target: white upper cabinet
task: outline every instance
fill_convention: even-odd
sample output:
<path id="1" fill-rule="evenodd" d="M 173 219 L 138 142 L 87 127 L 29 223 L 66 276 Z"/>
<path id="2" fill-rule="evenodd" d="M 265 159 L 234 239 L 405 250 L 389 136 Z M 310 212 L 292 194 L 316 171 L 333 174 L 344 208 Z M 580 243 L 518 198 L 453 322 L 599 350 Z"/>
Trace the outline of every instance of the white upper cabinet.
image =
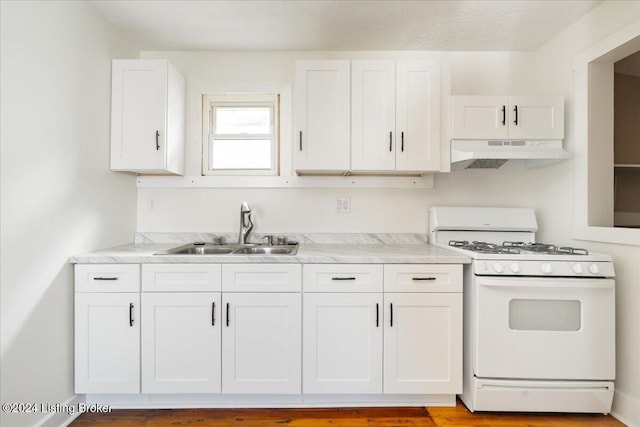
<path id="1" fill-rule="evenodd" d="M 452 96 L 452 139 L 522 139 L 555 140 L 564 139 L 564 97 L 536 96 Z"/>
<path id="2" fill-rule="evenodd" d="M 295 169 L 299 172 L 344 172 L 348 171 L 366 173 L 420 173 L 438 171 L 440 167 L 440 64 L 433 61 L 357 60 L 351 61 L 319 60 L 315 61 L 297 61 L 296 66 L 296 133 L 294 137 Z"/>
<path id="3" fill-rule="evenodd" d="M 140 173 L 149 173 L 184 174 L 185 160 L 186 83 L 184 78 L 167 60 L 114 60 L 112 66 L 111 150 L 111 169 L 115 171 L 128 171 Z"/>
<path id="4" fill-rule="evenodd" d="M 427 61 L 398 61 L 396 71 L 396 132 L 400 138 L 399 142 L 396 146 L 396 170 L 410 172 L 438 171 L 440 167 L 440 68 L 439 62 Z"/>
<path id="5" fill-rule="evenodd" d="M 351 120 L 351 168 L 355 171 L 394 171 L 396 166 L 396 157 L 395 150 L 398 139 L 396 132 L 396 90 L 395 61 L 352 61 L 352 101 L 353 105 Z"/>
<path id="6" fill-rule="evenodd" d="M 349 77 L 350 63 L 346 60 L 320 60 L 316 61 L 296 61 L 295 89 L 296 105 L 296 125 L 294 139 L 295 168 L 299 171 L 310 171 L 338 172 L 349 170 L 349 150 L 350 100 Z"/>

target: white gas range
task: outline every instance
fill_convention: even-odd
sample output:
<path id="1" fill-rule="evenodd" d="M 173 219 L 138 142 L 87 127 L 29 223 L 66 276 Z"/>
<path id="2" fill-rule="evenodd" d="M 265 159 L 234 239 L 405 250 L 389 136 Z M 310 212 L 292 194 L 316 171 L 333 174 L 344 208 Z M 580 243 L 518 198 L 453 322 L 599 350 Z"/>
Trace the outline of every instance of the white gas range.
<path id="1" fill-rule="evenodd" d="M 430 209 L 430 243 L 466 253 L 474 260 L 464 269 L 464 387 L 461 399 L 471 411 L 611 412 L 615 373 L 615 288 L 613 263 L 610 256 L 590 253 L 583 249 L 535 243 L 537 224 L 533 210 L 520 208 L 487 208 L 435 207 Z"/>

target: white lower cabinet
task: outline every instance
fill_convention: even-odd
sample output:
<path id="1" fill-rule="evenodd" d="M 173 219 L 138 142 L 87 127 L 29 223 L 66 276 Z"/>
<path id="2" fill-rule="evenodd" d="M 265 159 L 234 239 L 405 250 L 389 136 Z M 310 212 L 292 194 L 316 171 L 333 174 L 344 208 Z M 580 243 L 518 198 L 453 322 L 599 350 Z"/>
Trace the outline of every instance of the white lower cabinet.
<path id="1" fill-rule="evenodd" d="M 312 293 L 304 295 L 303 393 L 349 393 L 353 394 L 370 393 L 382 393 L 382 341 L 383 337 L 382 306 L 382 293 Z"/>
<path id="2" fill-rule="evenodd" d="M 76 266 L 75 321 L 75 392 L 79 394 L 121 394 L 125 393 L 277 395 L 324 394 L 381 395 L 454 395 L 462 391 L 462 265 L 342 264 L 257 264 L 184 264 L 92 265 Z"/>
<path id="3" fill-rule="evenodd" d="M 92 393 L 140 393 L 140 318 L 140 293 L 114 293 L 89 292 L 75 294 L 75 394 Z"/>
<path id="4" fill-rule="evenodd" d="M 227 293 L 223 294 L 225 321 L 222 332 L 222 393 L 261 394 L 301 394 L 301 293 Z"/>
<path id="5" fill-rule="evenodd" d="M 384 300 L 385 304 L 384 357 L 384 392 L 391 394 L 454 394 L 462 392 L 462 293 L 385 293 Z"/>
<path id="6" fill-rule="evenodd" d="M 458 265 L 351 265 L 345 264 L 335 265 L 317 264 L 304 266 L 303 278 L 304 292 L 304 309 L 303 392 L 308 393 L 337 393 L 430 394 L 455 394 L 462 391 L 462 267 Z"/>
<path id="7" fill-rule="evenodd" d="M 142 293 L 142 393 L 219 393 L 221 389 L 221 293 L 186 293 L 177 292 L 173 293 Z"/>
<path id="8" fill-rule="evenodd" d="M 75 340 L 74 359 L 74 390 L 76 394 L 93 393 L 140 393 L 140 265 L 106 264 L 76 265 L 74 279 L 75 301 L 74 336 Z"/>

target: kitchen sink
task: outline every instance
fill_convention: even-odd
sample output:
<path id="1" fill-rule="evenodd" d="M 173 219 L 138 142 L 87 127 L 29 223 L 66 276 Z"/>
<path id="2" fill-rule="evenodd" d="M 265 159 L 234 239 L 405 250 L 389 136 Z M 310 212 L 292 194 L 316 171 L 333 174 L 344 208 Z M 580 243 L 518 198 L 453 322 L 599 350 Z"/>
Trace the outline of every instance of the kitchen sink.
<path id="1" fill-rule="evenodd" d="M 232 254 L 241 254 L 245 255 L 252 254 L 279 255 L 294 255 L 297 251 L 297 245 L 267 246 L 269 245 L 261 245 L 257 246 L 243 247 L 237 249 L 232 252 Z"/>
<path id="2" fill-rule="evenodd" d="M 196 242 L 163 251 L 154 253 L 154 255 L 296 255 L 298 248 L 298 244 L 275 245 L 261 244 L 215 244 L 200 242 Z"/>

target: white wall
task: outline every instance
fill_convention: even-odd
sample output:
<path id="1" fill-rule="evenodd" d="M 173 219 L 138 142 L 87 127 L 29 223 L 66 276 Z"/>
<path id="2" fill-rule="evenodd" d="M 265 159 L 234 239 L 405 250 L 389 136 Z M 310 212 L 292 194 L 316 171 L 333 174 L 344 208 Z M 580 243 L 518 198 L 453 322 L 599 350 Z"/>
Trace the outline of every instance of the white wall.
<path id="1" fill-rule="evenodd" d="M 640 426 L 640 350 L 640 333 L 638 327 L 640 323 L 640 246 L 619 245 L 575 240 L 574 245 L 594 251 L 612 254 L 616 270 L 616 313 L 617 367 L 616 390 L 614 401 L 614 414 L 629 425 Z M 544 68 L 548 86 L 557 90 L 568 90 L 570 106 L 573 100 L 573 84 L 572 61 L 575 56 L 621 29 L 640 19 L 640 2 L 609 1 L 602 4 L 578 22 L 542 47 L 539 52 L 540 64 L 544 64 Z M 573 115 L 575 110 L 571 108 L 567 112 L 569 138 L 573 145 L 574 126 Z M 559 232 L 568 235 L 574 225 L 570 218 L 559 225 Z M 564 205 L 558 205 L 558 210 L 565 209 L 573 218 L 573 193 Z"/>
<path id="2" fill-rule="evenodd" d="M 238 228 L 238 210 L 241 202 L 246 199 L 252 204 L 258 224 L 256 232 L 379 232 L 393 233 L 408 232 L 427 233 L 427 210 L 434 200 L 441 200 L 445 203 L 470 204 L 486 204 L 485 195 L 493 192 L 485 190 L 466 192 L 463 185 L 454 187 L 452 192 L 437 185 L 435 189 L 379 189 L 174 189 L 140 188 L 138 194 L 138 231 L 209 231 L 232 232 Z M 528 93 L 530 83 L 534 78 L 531 69 L 534 53 L 511 53 L 497 52 L 444 54 L 423 52 L 144 52 L 140 55 L 145 58 L 166 58 L 187 76 L 189 92 L 187 174 L 196 175 L 200 174 L 201 132 L 201 95 L 205 93 L 240 92 L 258 87 L 287 88 L 290 92 L 293 81 L 295 60 L 309 58 L 398 58 L 407 59 L 443 57 L 452 67 L 452 91 L 456 94 Z M 531 185 L 529 177 L 541 174 L 535 171 L 527 174 L 515 173 L 500 175 L 509 177 L 504 182 L 499 178 L 495 184 L 509 188 L 525 188 Z M 351 214 L 335 214 L 335 198 L 345 196 L 351 197 Z M 480 180 L 465 177 L 475 174 L 462 173 L 456 177 L 473 185 L 496 175 L 491 173 L 480 174 Z M 494 203 L 512 204 L 517 202 L 499 193 Z M 283 151 L 291 148 L 291 134 L 282 135 Z M 151 199 L 157 201 L 158 210 L 151 211 L 148 207 Z M 527 205 L 527 200 L 520 200 L 521 204 Z"/>
<path id="3" fill-rule="evenodd" d="M 640 335 L 636 326 L 640 324 L 640 248 L 573 240 L 571 234 L 574 218 L 574 183 L 573 160 L 527 171 L 499 171 L 471 170 L 435 175 L 435 188 L 419 190 L 321 189 L 174 189 L 142 188 L 138 191 L 138 231 L 236 231 L 238 224 L 238 208 L 242 200 L 250 201 L 257 212 L 260 232 L 404 232 L 427 233 L 427 208 L 437 205 L 468 205 L 523 206 L 535 208 L 540 228 L 538 241 L 551 241 L 611 254 L 614 258 L 617 275 L 617 389 L 614 405 L 615 414 L 631 425 L 640 425 Z M 640 17 L 640 2 L 608 1 L 596 8 L 583 19 L 535 52 L 444 52 L 441 56 L 451 64 L 451 94 L 565 95 L 565 149 L 574 152 L 574 86 L 571 62 L 574 55 Z M 143 52 L 143 57 L 168 59 L 188 77 L 191 93 L 189 149 L 189 172 L 197 175 L 200 141 L 198 96 L 204 91 L 240 87 L 243 83 L 259 81 L 261 75 L 270 82 L 291 83 L 293 79 L 293 62 L 296 58 L 357 57 L 389 57 L 390 53 L 264 52 Z M 353 213 L 347 215 L 333 213 L 335 197 L 351 196 Z M 147 207 L 151 198 L 157 201 L 159 209 L 151 213 Z M 421 57 L 421 53 L 403 53 L 401 57 Z"/>
<path id="4" fill-rule="evenodd" d="M 73 396 L 73 271 L 67 260 L 70 255 L 130 242 L 135 231 L 136 201 L 135 178 L 131 175 L 109 172 L 110 93 L 110 65 L 112 57 L 136 55 L 125 44 L 113 38 L 110 27 L 86 2 L 2 2 L 1 7 L 1 248 L 1 386 L 2 402 L 64 403 Z M 2 411 L 0 425 L 14 427 L 32 425 L 44 419 L 45 413 L 9 414 Z"/>

